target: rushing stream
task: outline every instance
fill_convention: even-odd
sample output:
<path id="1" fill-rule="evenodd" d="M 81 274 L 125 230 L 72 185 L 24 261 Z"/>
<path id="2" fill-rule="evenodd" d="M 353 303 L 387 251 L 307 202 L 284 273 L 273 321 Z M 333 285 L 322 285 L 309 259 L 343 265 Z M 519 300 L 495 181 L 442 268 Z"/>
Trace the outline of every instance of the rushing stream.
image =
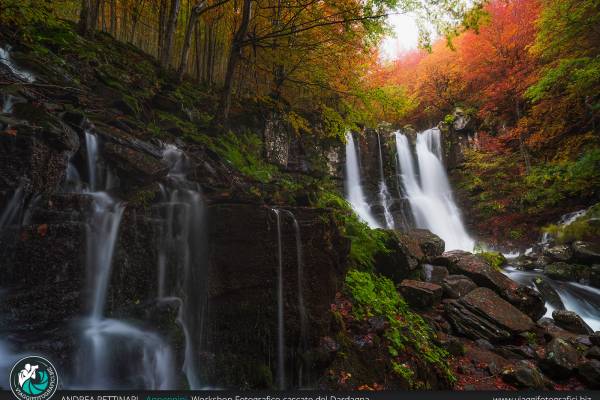
<path id="1" fill-rule="evenodd" d="M 521 271 L 513 267 L 509 267 L 505 268 L 504 273 L 513 280 L 522 285 L 538 288 L 536 284 L 536 279 L 541 279 L 549 285 L 557 294 L 566 310 L 573 311 L 580 315 L 589 326 L 595 331 L 600 331 L 600 310 L 598 306 L 600 303 L 600 289 L 599 289 L 573 282 L 565 282 L 554 280 L 546 276 L 540 271 Z M 546 299 L 546 307 L 547 309 L 545 317 L 552 317 L 552 312 L 561 306 Z"/>

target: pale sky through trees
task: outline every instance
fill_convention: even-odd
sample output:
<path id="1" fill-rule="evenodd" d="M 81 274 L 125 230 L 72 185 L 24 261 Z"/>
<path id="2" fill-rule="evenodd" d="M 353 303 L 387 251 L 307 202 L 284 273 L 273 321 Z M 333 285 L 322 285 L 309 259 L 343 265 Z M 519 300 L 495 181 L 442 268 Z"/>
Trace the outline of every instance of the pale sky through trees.
<path id="1" fill-rule="evenodd" d="M 418 28 L 414 16 L 405 14 L 397 14 L 388 17 L 388 21 L 394 31 L 392 35 L 383 40 L 381 46 L 381 57 L 385 60 L 391 60 L 400 57 L 401 54 L 418 47 Z"/>

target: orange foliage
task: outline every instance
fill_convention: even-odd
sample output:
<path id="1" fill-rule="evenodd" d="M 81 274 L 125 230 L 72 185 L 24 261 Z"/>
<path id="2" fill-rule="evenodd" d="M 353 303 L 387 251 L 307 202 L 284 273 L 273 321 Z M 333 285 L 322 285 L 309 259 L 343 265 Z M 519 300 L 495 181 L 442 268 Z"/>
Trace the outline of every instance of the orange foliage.
<path id="1" fill-rule="evenodd" d="M 457 106 L 476 109 L 485 126 L 496 129 L 514 125 L 521 116 L 523 105 L 523 93 L 537 78 L 538 62 L 529 50 L 535 39 L 536 29 L 535 21 L 540 11 L 539 0 L 493 0 L 485 7 L 489 18 L 477 32 L 467 31 L 453 41 L 453 49 L 448 47 L 444 39 L 434 44 L 431 53 L 420 50 L 411 52 L 379 69 L 373 76 L 373 83 L 390 82 L 404 86 L 412 93 L 419 99 L 419 111 L 409 122 L 423 125 L 436 122 L 452 111 Z"/>

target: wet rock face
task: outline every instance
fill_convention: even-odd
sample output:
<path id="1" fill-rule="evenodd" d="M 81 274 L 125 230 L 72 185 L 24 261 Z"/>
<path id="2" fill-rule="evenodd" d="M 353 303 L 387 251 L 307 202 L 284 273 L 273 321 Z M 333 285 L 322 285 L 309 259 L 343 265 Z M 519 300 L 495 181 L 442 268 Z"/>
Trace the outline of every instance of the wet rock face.
<path id="1" fill-rule="evenodd" d="M 27 182 L 27 191 L 31 193 L 49 193 L 58 188 L 64 177 L 67 164 L 68 156 L 74 152 L 80 144 L 77 137 L 69 128 L 56 121 L 46 127 L 32 126 L 22 121 L 15 120 L 8 124 L 12 127 L 0 133 L 0 189 L 15 189 L 22 181 Z"/>
<path id="2" fill-rule="evenodd" d="M 244 204 L 215 204 L 208 208 L 210 245 L 208 330 L 206 352 L 217 349 L 213 366 L 204 372 L 215 385 L 227 387 L 265 387 L 264 382 L 255 376 L 255 371 L 264 370 L 276 377 L 277 353 L 278 238 L 276 214 L 264 206 Z M 296 384 L 297 370 L 302 364 L 301 357 L 308 357 L 311 350 L 319 347 L 320 338 L 328 335 L 332 315 L 328 307 L 334 300 L 336 292 L 341 289 L 347 265 L 346 258 L 350 243 L 341 236 L 335 224 L 326 211 L 306 208 L 289 208 L 298 221 L 302 243 L 303 270 L 298 269 L 295 232 L 292 217 L 282 210 L 280 214 L 283 261 L 282 259 L 286 370 L 289 384 Z M 304 329 L 301 324 L 300 292 L 303 300 L 307 324 Z M 307 348 L 303 348 L 302 329 L 306 332 Z"/>
<path id="3" fill-rule="evenodd" d="M 455 329 L 460 333 L 473 339 L 484 339 L 492 341 L 500 341 L 509 339 L 515 334 L 532 330 L 534 325 L 530 318 L 501 298 L 488 288 L 477 288 L 458 300 L 450 300 L 445 302 L 445 311 Z"/>

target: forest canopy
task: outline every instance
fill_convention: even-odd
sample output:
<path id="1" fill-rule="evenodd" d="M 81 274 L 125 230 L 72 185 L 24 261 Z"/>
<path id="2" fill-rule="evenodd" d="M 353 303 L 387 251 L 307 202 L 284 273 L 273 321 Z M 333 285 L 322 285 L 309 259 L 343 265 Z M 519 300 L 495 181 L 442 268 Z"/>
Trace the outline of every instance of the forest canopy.
<path id="1" fill-rule="evenodd" d="M 1 0 L 0 5 L 0 23 L 12 26 L 26 36 L 35 37 L 39 25 L 59 25 L 65 21 L 77 22 L 81 34 L 90 37 L 102 30 L 123 42 L 130 43 L 155 57 L 163 67 L 171 69 L 181 80 L 188 77 L 220 95 L 218 115 L 227 120 L 231 108 L 244 101 L 257 99 L 275 103 L 279 106 L 306 114 L 335 112 L 347 126 L 375 124 L 382 119 L 398 120 L 414 108 L 412 98 L 404 88 L 392 83 L 373 88 L 368 81 L 370 73 L 379 62 L 378 44 L 387 32 L 386 17 L 394 13 L 413 13 L 421 23 L 422 44 L 427 46 L 432 33 L 455 35 L 475 13 L 463 0 L 428 1 L 424 0 L 110 0 L 65 0 L 49 2 L 42 0 Z"/>

